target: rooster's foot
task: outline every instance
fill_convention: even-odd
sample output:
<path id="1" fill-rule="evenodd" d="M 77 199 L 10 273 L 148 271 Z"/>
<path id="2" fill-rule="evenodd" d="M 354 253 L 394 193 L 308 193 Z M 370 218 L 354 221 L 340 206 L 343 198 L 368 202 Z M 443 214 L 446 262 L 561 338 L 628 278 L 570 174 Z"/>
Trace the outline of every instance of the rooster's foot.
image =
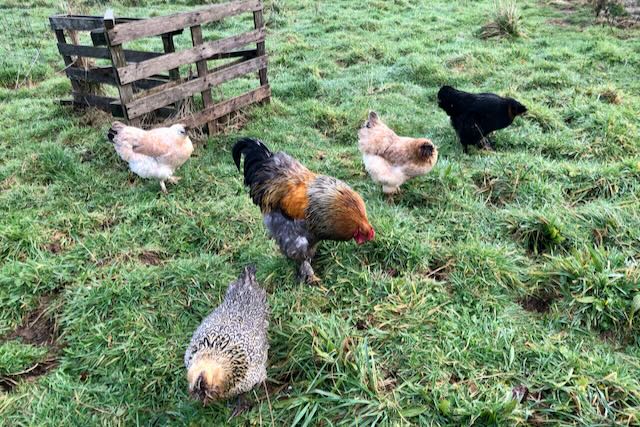
<path id="1" fill-rule="evenodd" d="M 299 279 L 300 281 L 310 285 L 314 285 L 320 282 L 320 280 L 315 274 L 311 265 L 309 261 L 304 261 L 301 265 L 299 271 Z"/>

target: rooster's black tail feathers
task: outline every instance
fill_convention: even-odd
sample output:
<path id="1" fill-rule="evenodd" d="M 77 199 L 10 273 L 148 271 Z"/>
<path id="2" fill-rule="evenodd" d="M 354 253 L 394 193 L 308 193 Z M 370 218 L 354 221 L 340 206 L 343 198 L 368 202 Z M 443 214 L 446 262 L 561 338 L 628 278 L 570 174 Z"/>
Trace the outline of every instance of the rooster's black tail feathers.
<path id="1" fill-rule="evenodd" d="M 256 174 L 261 170 L 264 164 L 272 155 L 272 153 L 266 145 L 258 139 L 250 138 L 242 138 L 235 143 L 232 149 L 232 157 L 239 171 L 240 169 L 240 163 L 242 155 L 244 154 L 244 184 L 251 188 L 256 178 Z"/>

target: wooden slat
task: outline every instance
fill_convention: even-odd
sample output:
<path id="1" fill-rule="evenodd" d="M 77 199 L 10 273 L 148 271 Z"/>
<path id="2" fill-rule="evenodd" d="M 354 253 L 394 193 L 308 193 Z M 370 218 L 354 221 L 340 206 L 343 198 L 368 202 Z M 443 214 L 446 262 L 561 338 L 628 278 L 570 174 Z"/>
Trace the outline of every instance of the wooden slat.
<path id="1" fill-rule="evenodd" d="M 66 44 L 66 41 L 63 29 L 56 29 L 55 32 L 58 44 Z M 62 54 L 64 62 L 66 67 L 70 67 L 74 62 L 70 55 L 66 54 Z M 72 80 L 71 83 L 73 91 L 79 91 L 81 90 L 80 86 L 77 82 Z"/>
<path id="2" fill-rule="evenodd" d="M 160 91 L 152 95 L 136 99 L 130 102 L 125 102 L 127 113 L 129 117 L 138 117 L 143 114 L 152 111 L 156 108 L 167 105 L 221 83 L 258 70 L 265 67 L 267 63 L 267 56 L 261 56 L 235 65 L 216 72 L 209 73 L 207 76 L 188 81 L 178 86 L 170 88 L 166 90 L 160 90 L 164 87 L 155 88 Z"/>
<path id="3" fill-rule="evenodd" d="M 91 16 L 56 15 L 49 18 L 51 27 L 53 30 L 64 29 L 66 30 L 89 31 L 103 26 L 101 17 Z"/>
<path id="4" fill-rule="evenodd" d="M 91 31 L 91 36 L 93 46 L 106 46 L 107 42 L 105 32 L 103 27 L 96 29 Z M 171 36 L 172 37 L 181 34 L 184 30 L 178 30 L 170 33 L 162 34 L 162 38 Z"/>
<path id="5" fill-rule="evenodd" d="M 117 68 L 120 67 L 125 67 L 127 64 L 123 48 L 121 44 L 113 44 L 108 38 L 108 45 L 111 55 L 113 66 Z M 118 88 L 121 102 L 124 107 L 133 98 L 133 88 L 131 84 L 123 84 L 119 81 Z M 103 24 L 106 32 L 115 27 L 115 21 L 112 9 L 108 9 L 104 17 Z M 131 125 L 137 125 L 140 120 L 133 120 L 128 114 L 127 109 L 123 108 L 124 115 Z M 116 78 L 118 77 L 116 73 Z"/>
<path id="6" fill-rule="evenodd" d="M 117 116 L 122 116 L 122 110 L 112 104 L 118 102 L 118 98 L 115 98 L 97 95 L 72 92 L 73 98 L 72 103 L 77 106 L 85 107 L 89 106 L 98 108 L 105 111 L 110 112 Z M 70 101 L 61 101 L 64 103 L 68 103 Z"/>
<path id="7" fill-rule="evenodd" d="M 61 55 L 70 55 L 103 59 L 109 59 L 111 58 L 108 47 L 97 47 L 78 45 L 63 43 L 58 43 L 58 49 Z M 129 50 L 124 50 L 125 57 L 128 62 L 140 62 L 158 57 L 163 55 L 163 53 L 153 52 L 148 52 Z"/>
<path id="8" fill-rule="evenodd" d="M 172 34 L 165 34 L 162 35 L 164 54 L 175 53 L 175 46 Z M 169 69 L 169 73 L 171 80 L 179 80 L 180 76 L 179 72 L 179 68 Z"/>
<path id="9" fill-rule="evenodd" d="M 117 85 L 116 79 L 112 67 L 97 67 L 89 69 L 85 69 L 77 67 L 69 67 L 64 70 L 68 78 L 72 80 L 83 81 L 87 81 L 112 85 Z M 139 80 L 134 83 L 134 89 L 145 90 L 153 88 L 167 83 L 167 78 L 151 78 Z"/>
<path id="10" fill-rule="evenodd" d="M 254 21 L 254 25 L 256 29 L 264 29 L 265 25 L 264 23 L 263 12 L 262 10 L 258 10 L 253 12 Z M 260 85 L 263 86 L 268 84 L 267 71 L 266 67 L 259 70 L 259 75 Z M 265 42 L 264 39 L 257 43 L 257 55 L 261 56 L 266 54 Z"/>
<path id="11" fill-rule="evenodd" d="M 176 118 L 172 123 L 182 123 L 189 127 L 201 126 L 209 122 L 216 120 L 242 108 L 269 98 L 271 94 L 270 87 L 266 85 L 239 96 L 219 103 L 208 109 L 199 112 L 187 117 L 181 118 Z"/>
<path id="12" fill-rule="evenodd" d="M 98 16 L 76 15 L 71 15 L 66 14 L 62 15 L 53 15 L 49 19 L 52 30 L 65 30 L 90 31 L 99 28 L 103 28 L 103 18 Z M 115 20 L 116 24 L 140 21 L 140 18 L 119 18 Z"/>
<path id="13" fill-rule="evenodd" d="M 108 37 L 111 44 L 120 44 L 129 41 L 145 37 L 154 36 L 184 28 L 219 20 L 226 17 L 237 15 L 244 12 L 262 9 L 262 2 L 259 0 L 244 0 L 213 5 L 196 11 L 146 19 L 139 22 L 134 22 L 118 25 L 108 31 Z"/>
<path id="14" fill-rule="evenodd" d="M 204 44 L 203 43 L 202 29 L 200 25 L 196 25 L 198 26 L 191 27 L 192 40 L 194 47 Z M 207 87 L 201 94 L 203 100 L 203 104 L 205 109 L 209 108 L 213 106 L 213 99 L 211 93 L 211 89 Z M 201 78 L 205 77 L 208 73 L 207 64 L 207 60 L 199 60 L 196 64 L 198 75 Z M 209 135 L 213 135 L 215 132 L 215 125 L 210 121 L 207 126 Z"/>
<path id="15" fill-rule="evenodd" d="M 213 56 L 214 55 L 247 45 L 264 39 L 265 35 L 264 29 L 260 29 L 219 40 L 208 42 L 187 50 L 165 55 L 135 64 L 124 67 L 118 67 L 118 75 L 120 80 L 123 84 L 132 82 L 136 80 L 150 76 L 157 73 L 175 68 L 181 65 L 193 63 Z"/>

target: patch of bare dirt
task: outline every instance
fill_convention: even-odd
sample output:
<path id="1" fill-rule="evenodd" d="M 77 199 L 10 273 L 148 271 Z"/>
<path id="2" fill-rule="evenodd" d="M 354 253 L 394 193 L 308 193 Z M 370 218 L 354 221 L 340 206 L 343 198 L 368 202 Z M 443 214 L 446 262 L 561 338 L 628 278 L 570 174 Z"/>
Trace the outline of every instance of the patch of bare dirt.
<path id="1" fill-rule="evenodd" d="M 550 295 L 532 295 L 526 297 L 520 301 L 521 306 L 526 310 L 532 312 L 542 313 L 546 313 L 549 311 L 551 303 L 553 302 L 553 297 Z"/>
<path id="2" fill-rule="evenodd" d="M 142 263 L 146 265 L 151 265 L 155 266 L 161 264 L 164 258 L 163 255 L 158 252 L 152 251 L 144 251 L 138 255 L 138 260 Z"/>
<path id="3" fill-rule="evenodd" d="M 436 260 L 429 266 L 430 270 L 425 274 L 426 277 L 440 282 L 447 280 L 449 274 L 452 270 L 455 265 L 454 259 L 449 259 L 445 260 Z"/>
<path id="4" fill-rule="evenodd" d="M 60 349 L 61 345 L 58 341 L 59 334 L 53 317 L 49 310 L 49 307 L 55 296 L 49 295 L 41 299 L 37 308 L 28 314 L 25 318 L 22 324 L 17 327 L 14 331 L 2 339 L 0 342 L 10 341 L 20 339 L 23 343 L 38 346 L 43 346 L 48 348 L 48 352 L 45 358 L 25 370 L 0 377 L 0 388 L 7 392 L 11 392 L 21 381 L 32 381 L 41 376 L 46 374 L 57 365 L 57 356 Z"/>

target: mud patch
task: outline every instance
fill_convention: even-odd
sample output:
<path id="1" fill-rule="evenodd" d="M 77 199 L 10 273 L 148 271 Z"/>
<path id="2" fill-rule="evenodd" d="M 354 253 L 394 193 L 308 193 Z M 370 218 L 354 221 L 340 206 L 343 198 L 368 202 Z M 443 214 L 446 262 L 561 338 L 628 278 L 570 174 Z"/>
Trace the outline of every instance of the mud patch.
<path id="1" fill-rule="evenodd" d="M 544 313 L 548 313 L 551 305 L 554 299 L 551 295 L 532 295 L 526 297 L 520 301 L 520 305 L 526 310 L 531 312 Z"/>
<path id="2" fill-rule="evenodd" d="M 61 346 L 58 340 L 59 334 L 51 312 L 49 311 L 49 307 L 55 296 L 49 295 L 41 299 L 37 308 L 28 314 L 22 324 L 15 329 L 12 333 L 0 340 L 0 343 L 20 339 L 23 343 L 38 346 L 43 346 L 48 348 L 48 352 L 43 360 L 24 370 L 0 377 L 0 388 L 6 392 L 11 392 L 20 382 L 27 381 L 32 381 L 41 376 L 46 374 L 57 365 L 57 356 Z"/>
<path id="3" fill-rule="evenodd" d="M 455 265 L 455 260 L 451 258 L 446 260 L 435 260 L 430 264 L 429 269 L 425 274 L 426 277 L 432 279 L 436 281 L 441 282 L 447 281 L 449 275 Z"/>
<path id="4" fill-rule="evenodd" d="M 142 264 L 155 266 L 161 264 L 164 258 L 162 254 L 158 252 L 152 251 L 144 251 L 138 255 L 138 259 Z"/>

